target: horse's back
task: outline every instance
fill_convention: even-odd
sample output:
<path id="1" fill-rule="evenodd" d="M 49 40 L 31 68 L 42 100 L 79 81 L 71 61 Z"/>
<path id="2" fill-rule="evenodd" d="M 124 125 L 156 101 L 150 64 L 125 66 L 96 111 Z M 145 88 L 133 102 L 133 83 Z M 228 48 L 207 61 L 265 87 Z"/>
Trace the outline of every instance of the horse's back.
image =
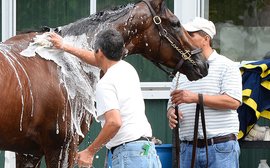
<path id="1" fill-rule="evenodd" d="M 53 136 L 60 136 L 56 134 L 57 121 L 57 111 L 61 117 L 65 107 L 65 100 L 58 76 L 56 64 L 50 61 L 45 60 L 37 56 L 28 58 L 24 57 L 19 54 L 22 50 L 26 49 L 29 44 L 37 33 L 28 33 L 15 36 L 1 44 L 0 49 L 0 88 L 1 92 L 0 101 L 0 149 L 5 150 L 13 150 L 18 151 L 19 148 L 22 151 L 31 149 L 33 153 L 40 151 L 40 143 L 50 143 L 45 135 L 41 135 L 45 132 L 49 133 Z"/>

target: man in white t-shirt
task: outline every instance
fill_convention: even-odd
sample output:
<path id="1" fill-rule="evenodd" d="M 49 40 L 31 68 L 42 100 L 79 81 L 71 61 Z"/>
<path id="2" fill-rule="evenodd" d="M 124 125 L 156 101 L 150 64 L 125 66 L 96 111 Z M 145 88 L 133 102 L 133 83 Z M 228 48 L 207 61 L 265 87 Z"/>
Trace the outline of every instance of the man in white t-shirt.
<path id="1" fill-rule="evenodd" d="M 124 43 L 123 38 L 120 33 L 113 29 L 106 29 L 97 34 L 94 46 L 95 50 L 93 51 L 77 48 L 71 45 L 64 43 L 61 37 L 55 33 L 50 33 L 50 40 L 54 47 L 70 53 L 76 56 L 87 63 L 98 67 L 103 71 L 104 75 L 97 84 L 96 89 L 97 117 L 101 122 L 102 128 L 99 134 L 93 142 L 84 150 L 77 154 L 78 167 L 91 167 L 93 162 L 94 155 L 104 146 L 111 150 L 112 154 L 112 168 L 161 168 L 161 163 L 157 154 L 154 144 L 150 141 L 152 134 L 151 126 L 148 121 L 145 114 L 145 107 L 140 86 L 140 83 L 138 75 L 135 69 L 128 63 L 122 60 L 121 61 L 124 47 Z"/>
<path id="2" fill-rule="evenodd" d="M 238 115 L 236 110 L 240 105 L 242 101 L 242 86 L 240 70 L 239 71 L 238 65 L 229 59 L 217 53 L 211 46 L 211 42 L 216 32 L 215 26 L 212 22 L 202 18 L 196 18 L 183 26 L 188 32 L 198 47 L 202 48 L 203 55 L 207 58 L 209 65 L 209 70 L 207 76 L 197 81 L 189 81 L 182 73 L 178 79 L 179 74 L 173 79 L 171 90 L 171 98 L 168 103 L 168 108 L 167 115 L 169 119 L 169 126 L 173 129 L 178 121 L 176 118 L 174 106 L 178 105 L 179 115 L 180 137 L 181 142 L 180 165 L 181 168 L 189 168 L 191 164 L 193 139 L 194 131 L 194 126 L 196 103 L 199 103 L 198 98 L 198 93 L 203 94 L 204 100 L 206 130 L 208 141 L 208 165 L 206 165 L 206 145 L 203 140 L 203 132 L 201 127 L 201 123 L 199 124 L 197 154 L 195 165 L 196 168 L 202 168 L 206 167 L 213 168 L 235 168 L 239 167 L 239 162 L 240 148 L 237 140 L 237 136 L 239 129 L 239 124 Z M 174 89 L 178 87 L 178 91 Z"/>

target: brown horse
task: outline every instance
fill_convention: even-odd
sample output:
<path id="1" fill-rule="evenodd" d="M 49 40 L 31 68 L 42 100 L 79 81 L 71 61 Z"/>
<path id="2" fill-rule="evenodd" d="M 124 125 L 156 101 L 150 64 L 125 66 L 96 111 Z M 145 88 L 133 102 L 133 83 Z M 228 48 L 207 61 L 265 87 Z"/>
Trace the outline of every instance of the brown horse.
<path id="1" fill-rule="evenodd" d="M 15 36 L 0 44 L 0 88 L 1 92 L 0 101 L 0 150 L 9 150 L 17 153 L 17 167 L 39 167 L 42 156 L 45 156 L 46 165 L 50 168 L 61 167 L 73 167 L 76 150 L 81 139 L 79 135 L 85 135 L 89 130 L 94 109 L 92 92 L 98 79 L 96 73 L 85 70 L 83 63 L 79 61 L 75 67 L 73 61 L 66 61 L 62 60 L 57 62 L 56 58 L 71 58 L 72 56 L 60 56 L 50 56 L 51 49 L 42 48 L 42 53 L 35 50 L 37 54 L 33 57 L 24 57 L 20 53 L 25 50 L 37 35 L 41 35 L 42 33 L 33 32 Z M 198 49 L 192 43 L 187 33 L 183 28 L 177 18 L 166 6 L 164 0 L 147 0 L 134 4 L 130 4 L 113 9 L 102 11 L 87 18 L 82 19 L 70 24 L 55 29 L 66 39 L 81 47 L 90 48 L 96 32 L 105 27 L 113 27 L 119 31 L 123 36 L 125 41 L 126 55 L 131 54 L 138 53 L 157 64 L 161 64 L 186 74 L 190 80 L 197 80 L 207 75 L 208 65 Z M 74 71 L 78 71 L 82 78 L 78 78 Z M 86 85 L 79 86 L 82 83 Z"/>

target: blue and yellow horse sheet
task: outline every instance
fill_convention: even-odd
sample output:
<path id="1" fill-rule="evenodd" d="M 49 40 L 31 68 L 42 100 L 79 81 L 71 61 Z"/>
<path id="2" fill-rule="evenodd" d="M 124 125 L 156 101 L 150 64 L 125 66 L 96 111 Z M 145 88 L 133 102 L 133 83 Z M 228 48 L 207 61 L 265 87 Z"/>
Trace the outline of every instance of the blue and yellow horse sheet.
<path id="1" fill-rule="evenodd" d="M 270 119 L 270 59 L 267 59 L 255 62 L 244 65 L 240 68 L 242 74 L 243 94 L 243 104 L 238 108 L 238 112 L 240 123 L 240 131 L 238 137 L 240 139 L 244 137 L 250 130 L 260 117 L 264 117 L 265 118 Z"/>

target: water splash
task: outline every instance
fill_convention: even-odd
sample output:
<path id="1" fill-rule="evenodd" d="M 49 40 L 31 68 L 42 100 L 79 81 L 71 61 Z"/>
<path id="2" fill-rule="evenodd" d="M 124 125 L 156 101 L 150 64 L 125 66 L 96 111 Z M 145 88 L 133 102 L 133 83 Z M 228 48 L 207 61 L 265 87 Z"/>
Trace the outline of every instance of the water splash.
<path id="1" fill-rule="evenodd" d="M 59 134 L 59 120 L 58 122 L 59 118 L 58 113 L 57 114 L 57 118 L 56 123 L 57 121 L 56 126 L 56 134 Z"/>
<path id="2" fill-rule="evenodd" d="M 33 94 L 31 81 L 27 72 L 23 66 L 15 56 L 10 52 L 9 51 L 9 56 L 11 56 L 13 60 L 14 61 L 19 65 L 25 75 L 27 79 L 29 89 L 31 100 L 31 115 L 29 116 L 33 117 L 34 115 L 34 99 Z"/>
<path id="3" fill-rule="evenodd" d="M 14 71 L 16 77 L 18 82 L 20 93 L 22 107 L 21 108 L 20 126 L 20 131 L 24 130 L 23 129 L 22 123 L 24 112 L 24 98 L 23 89 L 20 77 L 19 78 L 18 70 L 16 69 L 14 61 L 8 56 L 8 54 L 9 48 L 5 45 L 1 44 L 1 49 L 0 51 L 2 54 L 6 59 Z"/>

